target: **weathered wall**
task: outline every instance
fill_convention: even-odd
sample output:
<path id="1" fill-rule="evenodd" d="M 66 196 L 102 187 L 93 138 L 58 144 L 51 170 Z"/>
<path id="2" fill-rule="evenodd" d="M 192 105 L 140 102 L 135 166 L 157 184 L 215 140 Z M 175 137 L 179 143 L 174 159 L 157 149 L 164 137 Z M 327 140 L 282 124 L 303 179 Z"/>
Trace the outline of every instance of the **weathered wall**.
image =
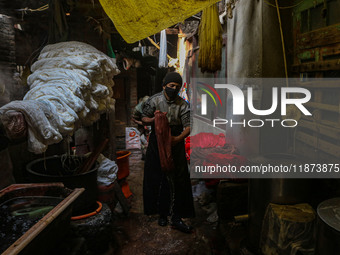
<path id="1" fill-rule="evenodd" d="M 13 22 L 9 16 L 1 14 L 0 10 L 0 106 L 4 105 L 10 101 L 10 95 L 11 90 L 14 85 L 13 77 L 15 72 L 15 36 Z"/>
<path id="2" fill-rule="evenodd" d="M 234 17 L 228 21 L 228 51 L 227 58 L 228 68 L 227 72 L 229 81 L 238 78 L 256 78 L 285 77 L 281 41 L 278 18 L 276 8 L 268 5 L 262 1 L 253 1 L 239 0 L 233 13 Z M 273 128 L 268 126 L 260 129 L 248 128 L 246 131 L 242 129 L 233 129 L 233 135 L 236 145 L 246 150 L 251 154 L 256 153 L 282 152 L 286 150 L 286 132 L 282 127 Z M 291 17 L 288 11 L 282 12 L 280 10 L 286 42 L 290 42 L 292 37 L 290 21 Z M 268 109 L 271 105 L 271 95 L 272 91 L 270 86 L 262 89 L 261 102 L 263 109 Z M 280 118 L 279 114 L 274 114 L 273 118 Z M 247 148 L 249 144 L 252 144 L 252 149 Z"/>
<path id="3" fill-rule="evenodd" d="M 13 77 L 15 72 L 15 51 L 14 30 L 13 23 L 10 17 L 2 14 L 0 9 L 0 107 L 4 105 L 10 101 L 11 95 L 11 90 L 14 85 L 14 81 Z M 14 183 L 14 178 L 12 173 L 13 167 L 10 158 L 9 153 L 7 148 L 3 150 L 4 144 L 8 142 L 2 139 L 1 140 L 2 146 L 0 153 L 0 190 L 10 184 Z"/>

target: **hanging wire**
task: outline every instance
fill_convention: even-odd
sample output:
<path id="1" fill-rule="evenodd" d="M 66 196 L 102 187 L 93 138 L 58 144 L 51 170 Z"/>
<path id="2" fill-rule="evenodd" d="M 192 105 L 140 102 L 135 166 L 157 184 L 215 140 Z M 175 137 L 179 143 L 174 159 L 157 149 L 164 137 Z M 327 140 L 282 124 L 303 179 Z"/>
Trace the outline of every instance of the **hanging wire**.
<path id="1" fill-rule="evenodd" d="M 20 11 L 25 12 L 25 15 L 29 10 L 29 12 L 44 11 L 48 9 L 49 7 L 49 5 L 47 4 L 45 5 L 40 7 L 36 9 L 31 9 L 27 7 L 25 8 L 20 9 L 16 9 L 16 11 Z"/>
<path id="2" fill-rule="evenodd" d="M 279 9 L 288 9 L 296 7 L 303 3 L 305 0 L 304 0 L 300 1 L 300 2 L 296 4 L 291 6 L 279 7 Z M 276 9 L 276 5 L 273 4 L 267 1 L 268 0 L 263 0 L 264 2 L 270 6 L 275 7 Z"/>
<path id="3" fill-rule="evenodd" d="M 21 14 L 22 17 L 21 17 L 23 21 L 24 15 L 27 15 L 27 12 L 35 12 L 48 10 L 49 6 L 48 4 L 45 5 L 40 7 L 36 9 L 31 9 L 27 7 L 25 8 L 20 9 L 16 9 L 16 11 L 21 12 L 22 12 L 22 16 Z"/>

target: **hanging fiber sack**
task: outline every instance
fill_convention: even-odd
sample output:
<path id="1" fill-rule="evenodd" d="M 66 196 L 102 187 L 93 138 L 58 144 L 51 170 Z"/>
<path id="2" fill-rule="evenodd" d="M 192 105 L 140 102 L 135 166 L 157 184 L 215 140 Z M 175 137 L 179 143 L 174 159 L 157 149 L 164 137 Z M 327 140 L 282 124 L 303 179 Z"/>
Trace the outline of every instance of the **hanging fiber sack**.
<path id="1" fill-rule="evenodd" d="M 222 28 L 219 19 L 219 15 L 218 10 L 216 4 L 214 4 L 204 9 L 202 13 L 201 22 L 199 26 L 199 50 L 198 65 L 201 69 L 201 73 L 208 72 L 214 72 L 221 69 L 222 49 Z"/>

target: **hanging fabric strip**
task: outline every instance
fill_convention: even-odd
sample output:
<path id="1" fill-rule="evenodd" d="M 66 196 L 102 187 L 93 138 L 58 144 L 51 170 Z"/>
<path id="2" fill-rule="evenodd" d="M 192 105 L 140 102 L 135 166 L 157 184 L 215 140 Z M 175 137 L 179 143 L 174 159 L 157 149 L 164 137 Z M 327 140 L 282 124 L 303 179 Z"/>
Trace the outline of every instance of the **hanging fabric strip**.
<path id="1" fill-rule="evenodd" d="M 100 0 L 101 5 L 114 24 L 118 32 L 119 32 L 126 42 L 133 43 L 137 41 L 159 32 L 164 29 L 183 21 L 187 18 L 199 12 L 205 8 L 219 1 L 220 0 L 175 0 L 177 1 L 169 0 L 165 0 L 161 1 L 157 0 Z"/>

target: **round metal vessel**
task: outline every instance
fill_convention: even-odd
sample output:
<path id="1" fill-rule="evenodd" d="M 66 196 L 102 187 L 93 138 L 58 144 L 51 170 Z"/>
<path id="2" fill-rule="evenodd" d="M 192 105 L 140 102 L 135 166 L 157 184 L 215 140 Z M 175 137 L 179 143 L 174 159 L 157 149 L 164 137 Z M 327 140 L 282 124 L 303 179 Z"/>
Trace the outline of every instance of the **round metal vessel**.
<path id="1" fill-rule="evenodd" d="M 267 207 L 269 203 L 284 204 L 294 204 L 308 202 L 308 198 L 310 195 L 312 184 L 311 180 L 307 179 L 274 178 L 276 179 L 249 179 L 248 198 L 249 225 L 247 245 L 249 249 L 255 252 L 259 249 L 259 245 L 262 227 L 262 221 Z M 279 165 L 297 164 L 301 163 L 301 159 L 298 159 L 295 155 L 281 153 L 271 154 L 257 156 L 248 158 L 251 165 L 264 164 Z"/>
<path id="2" fill-rule="evenodd" d="M 333 198 L 325 201 L 320 204 L 317 209 L 318 219 L 317 223 L 316 240 L 316 254 L 319 255 L 340 254 L 340 197 L 336 197 L 338 198 Z"/>
<path id="3" fill-rule="evenodd" d="M 82 174 L 77 174 L 63 171 L 63 165 L 61 160 L 61 156 L 54 156 L 48 157 L 35 160 L 29 163 L 26 168 L 28 175 L 28 179 L 32 182 L 39 183 L 54 182 L 62 182 L 66 187 L 71 189 L 78 188 L 85 188 L 85 190 L 81 196 L 77 200 L 74 205 L 74 210 L 80 212 L 84 209 L 96 202 L 97 196 L 97 174 L 98 164 L 95 164 L 90 171 Z M 80 163 L 83 157 L 77 156 L 72 156 L 78 159 Z"/>

